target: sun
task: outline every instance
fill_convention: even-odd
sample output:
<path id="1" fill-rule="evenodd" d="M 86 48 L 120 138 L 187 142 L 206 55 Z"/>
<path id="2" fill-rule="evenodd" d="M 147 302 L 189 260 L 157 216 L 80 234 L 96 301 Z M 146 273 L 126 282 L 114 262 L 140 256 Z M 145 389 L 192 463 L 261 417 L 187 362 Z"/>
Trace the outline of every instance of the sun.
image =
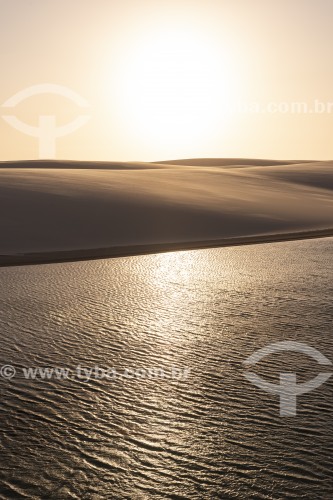
<path id="1" fill-rule="evenodd" d="M 238 81 L 233 71 L 232 56 L 221 49 L 209 35 L 178 27 L 177 29 L 156 30 L 136 40 L 124 58 L 121 75 L 118 81 L 118 101 L 119 113 L 126 125 L 139 140 L 152 143 L 157 147 L 166 147 L 171 151 L 198 143 L 202 144 L 228 124 L 228 105 L 235 96 Z"/>

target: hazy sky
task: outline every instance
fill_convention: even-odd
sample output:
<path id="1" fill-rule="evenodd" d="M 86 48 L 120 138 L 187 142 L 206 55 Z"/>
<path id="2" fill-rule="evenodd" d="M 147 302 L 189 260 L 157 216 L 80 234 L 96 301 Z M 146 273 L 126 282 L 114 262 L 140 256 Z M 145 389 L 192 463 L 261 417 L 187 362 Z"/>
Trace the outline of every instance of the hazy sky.
<path id="1" fill-rule="evenodd" d="M 54 115 L 57 125 L 63 125 L 73 121 L 78 115 L 89 114 L 90 120 L 74 133 L 58 138 L 56 145 L 56 158 L 100 160 L 129 160 L 148 161 L 192 157 L 240 157 L 300 159 L 333 159 L 333 99 L 332 29 L 333 9 L 332 0 L 41 0 L 0 0 L 0 50 L 1 76 L 0 105 L 18 92 L 35 85 L 52 84 L 69 88 L 89 103 L 89 108 L 83 109 L 76 103 L 62 96 L 42 94 L 29 97 L 11 108 L 0 107 L 0 160 L 38 158 L 38 139 L 24 134 L 9 125 L 2 117 L 13 114 L 21 121 L 37 127 L 40 115 Z M 303 112 L 305 103 L 309 112 Z M 317 99 L 317 113 L 314 108 Z"/>

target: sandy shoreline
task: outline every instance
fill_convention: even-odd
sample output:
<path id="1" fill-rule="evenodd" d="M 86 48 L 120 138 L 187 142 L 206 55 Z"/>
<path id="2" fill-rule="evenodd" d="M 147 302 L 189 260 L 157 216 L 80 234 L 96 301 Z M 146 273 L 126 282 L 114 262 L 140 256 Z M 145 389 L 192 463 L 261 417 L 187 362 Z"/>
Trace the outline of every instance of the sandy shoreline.
<path id="1" fill-rule="evenodd" d="M 186 242 L 177 243 L 138 245 L 118 246 L 106 248 L 102 248 L 45 252 L 36 252 L 27 254 L 5 255 L 0 255 L 0 267 L 31 265 L 58 263 L 125 257 L 177 251 L 195 250 L 212 248 L 273 243 L 300 240 L 333 237 L 333 227 L 328 229 L 305 231 L 294 233 L 271 234 L 231 238 L 225 238 L 218 240 Z"/>

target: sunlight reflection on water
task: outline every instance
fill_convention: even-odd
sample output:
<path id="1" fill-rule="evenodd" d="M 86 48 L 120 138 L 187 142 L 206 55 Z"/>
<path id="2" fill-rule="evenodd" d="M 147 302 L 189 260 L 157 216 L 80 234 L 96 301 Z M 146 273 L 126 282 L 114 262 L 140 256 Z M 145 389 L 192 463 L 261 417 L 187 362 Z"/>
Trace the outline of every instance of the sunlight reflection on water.
<path id="1" fill-rule="evenodd" d="M 17 498 L 21 491 L 33 498 L 227 498 L 298 499 L 331 498 L 333 480 L 330 462 L 333 450 L 332 413 L 333 409 L 332 382 L 300 398 L 298 418 L 280 419 L 278 398 L 250 385 L 243 377 L 243 361 L 260 347 L 282 340 L 302 341 L 318 349 L 333 361 L 333 343 L 331 335 L 333 279 L 332 261 L 333 239 L 183 252 L 74 263 L 0 269 L 2 307 L 0 311 L 1 342 L 0 365 L 13 364 L 19 373 L 23 366 L 74 366 L 132 368 L 189 368 L 189 376 L 183 379 L 121 378 L 114 380 L 26 380 L 22 377 L 0 381 L 2 396 L 0 415 L 2 426 L 1 454 L 6 467 L 0 471 L 4 496 Z M 269 357 L 258 366 L 258 373 L 270 380 L 277 379 L 281 371 L 296 370 L 299 376 L 309 379 L 318 373 L 318 367 L 305 356 L 288 354 Z"/>

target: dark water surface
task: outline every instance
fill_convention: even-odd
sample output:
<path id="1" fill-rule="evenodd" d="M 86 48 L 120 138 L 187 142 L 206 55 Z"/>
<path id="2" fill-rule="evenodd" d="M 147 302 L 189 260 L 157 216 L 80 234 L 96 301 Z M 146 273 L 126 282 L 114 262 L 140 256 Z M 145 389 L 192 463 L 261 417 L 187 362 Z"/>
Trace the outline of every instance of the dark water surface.
<path id="1" fill-rule="evenodd" d="M 315 348 L 333 362 L 333 271 L 332 267 L 333 239 L 326 239 L 174 253 L 74 263 L 0 269 L 0 366 L 7 365 L 0 380 L 1 481 L 0 498 L 87 499 L 333 499 L 333 377 L 317 389 L 297 397 L 297 416 L 281 417 L 279 396 L 252 385 L 243 375 L 247 371 L 242 362 L 258 349 L 280 341 L 296 341 Z M 298 384 L 310 380 L 319 373 L 331 371 L 304 353 L 285 351 L 267 356 L 251 370 L 272 383 L 279 384 L 280 372 L 295 372 Z M 41 369 L 56 367 L 57 371 L 37 371 Z"/>

